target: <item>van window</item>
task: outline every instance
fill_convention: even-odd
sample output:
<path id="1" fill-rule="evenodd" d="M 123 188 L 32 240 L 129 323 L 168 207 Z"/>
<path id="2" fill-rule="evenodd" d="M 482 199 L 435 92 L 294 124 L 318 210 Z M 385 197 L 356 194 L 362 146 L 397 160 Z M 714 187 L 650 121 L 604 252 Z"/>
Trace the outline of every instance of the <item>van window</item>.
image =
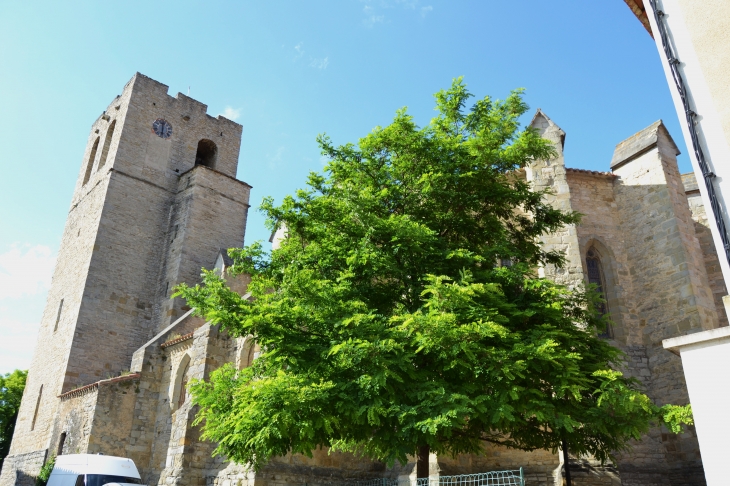
<path id="1" fill-rule="evenodd" d="M 84 486 L 85 484 L 85 476 L 83 475 L 79 475 L 75 483 L 75 486 Z"/>
<path id="2" fill-rule="evenodd" d="M 137 478 L 126 477 L 122 476 L 94 474 L 86 475 L 86 481 L 85 486 L 102 486 L 108 483 L 122 483 L 141 484 L 141 480 Z"/>

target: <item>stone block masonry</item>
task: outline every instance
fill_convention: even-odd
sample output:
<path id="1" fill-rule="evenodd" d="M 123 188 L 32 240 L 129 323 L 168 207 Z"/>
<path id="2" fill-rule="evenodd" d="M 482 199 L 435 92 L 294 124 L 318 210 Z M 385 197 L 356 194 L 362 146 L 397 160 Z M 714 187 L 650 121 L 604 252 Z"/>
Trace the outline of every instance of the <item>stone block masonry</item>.
<path id="1" fill-rule="evenodd" d="M 92 125 L 76 185 L 43 318 L 10 454 L 17 457 L 48 449 L 53 450 L 62 433 L 69 437 L 71 422 L 65 422 L 65 407 L 71 406 L 82 421 L 82 404 L 70 406 L 57 397 L 70 390 L 120 374 L 129 368 L 134 351 L 185 312 L 183 303 L 169 299 L 172 288 L 180 282 L 197 283 L 201 267 L 213 267 L 222 249 L 243 245 L 250 186 L 236 178 L 242 126 L 220 116 L 215 118 L 206 113 L 206 105 L 184 95 L 168 96 L 167 86 L 137 73 Z M 97 435 L 92 429 L 79 450 L 94 450 L 95 439 L 103 442 L 107 434 Z M 3 467 L 3 486 L 13 471 L 12 460 Z M 172 129 L 155 131 L 161 125 Z"/>
<path id="2" fill-rule="evenodd" d="M 166 86 L 137 73 L 92 126 L 67 220 L 10 453 L 0 474 L 0 486 L 31 485 L 42 464 L 51 454 L 102 453 L 133 458 L 146 484 L 172 486 L 331 486 L 353 478 L 414 478 L 415 461 L 389 468 L 383 463 L 325 449 L 314 450 L 312 457 L 288 454 L 274 459 L 257 473 L 212 455 L 215 445 L 202 439 L 200 426 L 192 426 L 197 411 L 185 387 L 191 380 L 207 378 L 227 362 L 239 369 L 250 366 L 260 349 L 251 336 L 232 337 L 199 318 L 181 301 L 169 297 L 177 283 L 197 284 L 201 268 L 216 268 L 236 292 L 245 295 L 249 277 L 231 277 L 225 249 L 243 245 L 251 186 L 235 178 L 242 128 L 232 121 L 208 116 L 205 105 L 184 95 L 168 96 Z M 555 158 L 535 161 L 514 176 L 526 178 L 555 208 L 582 213 L 582 220 L 542 239 L 544 249 L 564 252 L 564 266 L 540 268 L 541 275 L 573 289 L 589 281 L 599 284 L 613 326 L 603 336 L 626 353 L 623 371 L 638 380 L 655 403 L 686 403 L 688 396 L 679 359 L 662 349 L 662 339 L 728 324 L 721 297 L 726 294 L 703 207 L 695 194 L 696 181 L 677 172 L 675 144 L 660 121 L 617 145 L 609 173 L 566 168 L 563 151 L 566 133 L 540 109 L 529 125 L 554 145 Z M 589 457 L 570 457 L 575 485 L 704 485 L 702 463 L 693 428 L 678 436 L 655 427 L 613 464 L 601 464 Z M 523 467 L 528 485 L 561 485 L 565 466 L 558 451 L 517 451 L 490 445 L 480 455 L 431 456 L 430 475 L 453 475 Z"/>

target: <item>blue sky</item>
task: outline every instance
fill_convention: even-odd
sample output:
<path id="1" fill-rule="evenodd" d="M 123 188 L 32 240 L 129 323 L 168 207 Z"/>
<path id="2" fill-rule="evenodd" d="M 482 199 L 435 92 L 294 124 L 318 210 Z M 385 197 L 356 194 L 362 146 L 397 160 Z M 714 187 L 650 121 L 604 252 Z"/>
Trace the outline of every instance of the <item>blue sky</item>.
<path id="1" fill-rule="evenodd" d="M 244 125 L 238 177 L 254 187 L 246 242 L 269 237 L 255 208 L 266 194 L 278 199 L 302 186 L 308 171 L 323 169 L 315 137 L 324 131 L 337 143 L 355 142 L 377 125 L 388 124 L 397 108 L 407 106 L 420 124 L 426 124 L 433 115 L 433 93 L 448 86 L 453 78 L 461 75 L 476 96 L 505 97 L 512 88 L 524 87 L 531 112 L 540 107 L 566 131 L 566 164 L 571 167 L 607 171 L 615 144 L 662 117 L 682 152 L 686 151 L 654 42 L 622 0 L 548 2 L 543 0 L 479 1 L 436 0 L 222 1 L 128 1 L 120 2 L 0 2 L 0 270 L 0 373 L 28 366 L 70 200 L 91 124 L 137 70 L 170 86 L 169 94 L 184 92 L 208 105 L 210 115 L 224 114 Z M 687 157 L 680 155 L 680 170 L 691 171 Z"/>

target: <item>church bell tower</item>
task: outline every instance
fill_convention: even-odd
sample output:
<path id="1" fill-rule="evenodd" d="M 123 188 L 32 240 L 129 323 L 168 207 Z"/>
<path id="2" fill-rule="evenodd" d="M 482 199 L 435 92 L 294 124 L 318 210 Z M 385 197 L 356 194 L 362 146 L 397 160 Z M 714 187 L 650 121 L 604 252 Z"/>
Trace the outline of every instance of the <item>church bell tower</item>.
<path id="1" fill-rule="evenodd" d="M 181 300 L 169 298 L 175 284 L 198 282 L 201 268 L 212 268 L 222 249 L 243 246 L 250 186 L 236 178 L 242 127 L 229 119 L 207 115 L 207 106 L 179 92 L 176 97 L 168 96 L 168 87 L 138 72 L 92 125 L 67 218 L 66 224 L 10 451 L 3 467 L 1 485 L 23 482 L 9 477 L 36 472 L 46 457 L 56 452 L 50 441 L 58 420 L 61 394 L 129 371 L 133 352 L 187 310 Z"/>

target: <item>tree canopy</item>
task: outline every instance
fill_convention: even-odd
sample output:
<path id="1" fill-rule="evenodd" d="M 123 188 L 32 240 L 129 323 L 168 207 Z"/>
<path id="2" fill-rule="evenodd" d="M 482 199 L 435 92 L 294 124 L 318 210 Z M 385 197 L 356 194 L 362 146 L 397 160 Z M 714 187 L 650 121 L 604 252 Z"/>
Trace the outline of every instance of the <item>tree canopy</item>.
<path id="1" fill-rule="evenodd" d="M 27 371 L 20 370 L 16 370 L 11 373 L 0 375 L 0 465 L 8 454 L 22 397 L 26 382 L 27 375 Z"/>
<path id="2" fill-rule="evenodd" d="M 218 443 L 217 453 L 259 469 L 272 457 L 290 452 L 308 454 L 319 446 L 360 453 L 391 464 L 425 449 L 441 454 L 480 453 L 485 442 L 526 450 L 558 448 L 565 439 L 574 454 L 590 453 L 603 461 L 648 430 L 652 421 L 665 423 L 675 431 L 692 420 L 689 407 L 655 406 L 634 381 L 619 373 L 623 353 L 595 335 L 606 324 L 595 310 L 596 292 L 567 289 L 537 275 L 538 265 L 563 264 L 562 254 L 543 250 L 539 237 L 579 220 L 579 215 L 560 211 L 545 203 L 544 193 L 534 190 L 519 172 L 532 160 L 553 158 L 554 147 L 533 130 L 520 128 L 519 119 L 528 108 L 519 89 L 503 100 L 480 99 L 467 109 L 470 94 L 461 79 L 435 95 L 437 116 L 421 129 L 403 108 L 388 127 L 377 127 L 356 144 L 334 145 L 326 135 L 317 140 L 328 161 L 324 174 L 311 173 L 306 188 L 276 204 L 267 197 L 261 207 L 272 230 L 284 225 L 287 236 L 276 251 L 266 252 L 260 243 L 228 251 L 234 262 L 233 273 L 250 273 L 249 300 L 229 290 L 223 275 L 204 271 L 202 284 L 177 290 L 197 312 L 235 336 L 253 336 L 263 351 L 250 367 L 240 371 L 227 364 L 191 387 L 205 437 Z"/>

